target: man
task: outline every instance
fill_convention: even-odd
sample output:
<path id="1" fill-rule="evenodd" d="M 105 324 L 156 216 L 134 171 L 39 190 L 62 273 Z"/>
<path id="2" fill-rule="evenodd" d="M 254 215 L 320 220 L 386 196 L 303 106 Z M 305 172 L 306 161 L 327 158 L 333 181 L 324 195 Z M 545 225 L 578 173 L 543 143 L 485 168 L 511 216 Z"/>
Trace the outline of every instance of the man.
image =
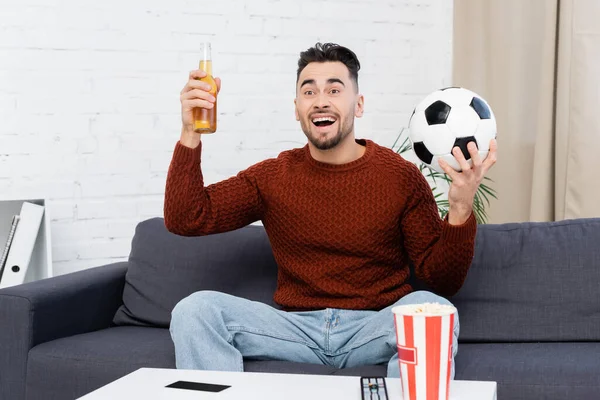
<path id="1" fill-rule="evenodd" d="M 497 145 L 492 141 L 489 156 L 482 161 L 474 147 L 469 148 L 473 163 L 472 169 L 458 150 L 454 153 L 464 170 L 459 173 L 444 165 L 453 182 L 449 190 L 449 214 L 445 220 L 440 219 L 431 189 L 417 167 L 394 152 L 369 140 L 355 138 L 354 119 L 363 116 L 364 99 L 358 88 L 359 61 L 352 51 L 338 44 L 318 44 L 299 55 L 294 113 L 309 141 L 305 147 L 282 152 L 278 157 L 260 162 L 224 181 L 205 187 L 200 166 L 201 136 L 193 132 L 193 107 L 211 108 L 214 100 L 207 85 L 195 79 L 204 76 L 203 71 L 192 71 L 181 95 L 183 128 L 168 173 L 165 200 L 165 224 L 170 231 L 184 236 L 205 235 L 237 229 L 256 221 L 262 221 L 270 240 L 279 269 L 277 289 L 274 298 L 281 310 L 259 303 L 212 291 L 197 292 L 182 300 L 173 310 L 170 330 L 175 346 L 177 368 L 243 371 L 243 357 L 325 364 L 342 368 L 370 364 L 388 363 L 388 376 L 399 377 L 395 330 L 391 308 L 396 305 L 429 302 L 449 303 L 446 299 L 430 292 L 414 290 L 408 282 L 410 264 L 414 265 L 415 275 L 440 295 L 453 295 L 463 283 L 472 259 L 477 224 L 472 211 L 473 197 L 484 175 L 495 162 Z M 453 354 L 457 352 L 458 321 L 456 317 Z"/>

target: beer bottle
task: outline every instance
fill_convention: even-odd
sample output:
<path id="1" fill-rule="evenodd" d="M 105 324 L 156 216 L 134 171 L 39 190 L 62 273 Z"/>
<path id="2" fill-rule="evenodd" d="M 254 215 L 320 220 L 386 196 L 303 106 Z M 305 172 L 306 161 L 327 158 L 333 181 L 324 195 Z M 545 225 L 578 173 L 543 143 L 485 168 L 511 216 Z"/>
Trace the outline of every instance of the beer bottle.
<path id="1" fill-rule="evenodd" d="M 207 75 L 199 80 L 209 83 L 211 87 L 210 93 L 215 97 L 215 101 L 213 107 L 209 109 L 201 108 L 195 108 L 193 113 L 194 117 L 194 131 L 201 134 L 212 133 L 216 132 L 217 126 L 217 88 L 216 83 L 213 77 L 211 50 L 211 42 L 205 42 L 201 44 L 201 58 L 199 64 L 199 69 L 205 71 Z"/>

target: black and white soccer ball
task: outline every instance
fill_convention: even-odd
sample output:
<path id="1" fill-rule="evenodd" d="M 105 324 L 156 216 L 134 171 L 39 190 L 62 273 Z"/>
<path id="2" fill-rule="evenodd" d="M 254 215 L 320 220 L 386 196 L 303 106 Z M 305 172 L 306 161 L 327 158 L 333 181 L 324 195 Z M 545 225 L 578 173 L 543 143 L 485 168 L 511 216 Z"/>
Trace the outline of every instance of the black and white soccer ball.
<path id="1" fill-rule="evenodd" d="M 467 144 L 472 141 L 476 143 L 481 160 L 486 158 L 489 151 L 490 141 L 497 137 L 496 119 L 490 106 L 481 96 L 467 89 L 459 87 L 451 87 L 438 90 L 425 97 L 415 108 L 409 122 L 409 138 L 416 156 L 424 163 L 440 173 L 444 173 L 438 162 L 439 159 L 444 159 L 454 170 L 461 171 L 461 167 L 453 155 L 452 150 L 455 146 L 459 147 L 469 164 L 472 165 L 471 157 L 467 149 Z"/>

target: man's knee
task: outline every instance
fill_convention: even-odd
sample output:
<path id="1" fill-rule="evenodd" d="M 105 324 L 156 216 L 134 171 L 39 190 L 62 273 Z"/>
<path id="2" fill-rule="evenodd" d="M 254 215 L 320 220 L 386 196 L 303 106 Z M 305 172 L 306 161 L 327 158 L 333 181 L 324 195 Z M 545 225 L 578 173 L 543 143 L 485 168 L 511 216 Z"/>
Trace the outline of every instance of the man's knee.
<path id="1" fill-rule="evenodd" d="M 182 299 L 176 304 L 171 313 L 171 330 L 176 329 L 180 329 L 183 327 L 192 325 L 192 322 L 211 321 L 220 314 L 218 311 L 222 306 L 224 302 L 223 298 L 225 294 L 213 291 L 198 291 Z"/>
<path id="2" fill-rule="evenodd" d="M 445 298 L 428 291 L 420 290 L 422 291 L 418 291 L 412 292 L 399 299 L 397 303 L 399 305 L 411 304 L 432 303 L 437 303 L 441 304 L 452 305 L 450 301 Z"/>

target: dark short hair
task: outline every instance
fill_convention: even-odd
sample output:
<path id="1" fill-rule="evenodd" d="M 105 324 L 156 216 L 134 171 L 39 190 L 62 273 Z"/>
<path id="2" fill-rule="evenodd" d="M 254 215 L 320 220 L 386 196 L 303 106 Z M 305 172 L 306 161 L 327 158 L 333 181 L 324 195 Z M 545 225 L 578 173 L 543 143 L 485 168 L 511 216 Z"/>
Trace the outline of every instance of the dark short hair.
<path id="1" fill-rule="evenodd" d="M 316 45 L 300 53 L 300 57 L 298 61 L 297 79 L 296 83 L 298 83 L 299 77 L 302 71 L 309 63 L 316 62 L 333 62 L 338 61 L 343 63 L 348 68 L 350 76 L 358 90 L 358 72 L 360 69 L 360 63 L 355 53 L 351 50 L 343 46 L 333 43 L 316 43 Z"/>

